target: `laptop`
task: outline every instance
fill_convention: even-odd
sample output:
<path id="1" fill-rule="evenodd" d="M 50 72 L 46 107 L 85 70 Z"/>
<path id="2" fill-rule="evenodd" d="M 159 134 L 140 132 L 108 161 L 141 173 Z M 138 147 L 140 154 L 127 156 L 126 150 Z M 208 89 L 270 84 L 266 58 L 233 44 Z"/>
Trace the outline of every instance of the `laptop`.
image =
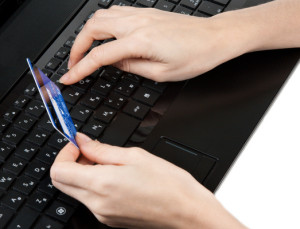
<path id="1" fill-rule="evenodd" d="M 165 0 L 148 1 L 144 0 L 75 0 L 71 1 L 47 0 L 25 0 L 11 6 L 1 3 L 1 10 L 12 12 L 1 19 L 0 36 L 0 194 L 0 228 L 101 228 L 109 228 L 97 221 L 87 209 L 75 200 L 55 189 L 49 177 L 49 169 L 58 152 L 68 142 L 52 128 L 26 63 L 26 57 L 30 58 L 43 72 L 55 82 L 61 90 L 77 130 L 108 144 L 128 147 L 133 146 L 141 147 L 187 170 L 201 183 L 210 190 L 214 192 L 272 101 L 298 61 L 300 54 L 299 49 L 268 51 L 247 54 L 223 64 L 209 72 L 187 81 L 172 83 L 159 83 L 107 66 L 101 68 L 81 82 L 71 86 L 60 85 L 57 81 L 67 70 L 67 62 L 69 51 L 75 38 L 85 23 L 97 9 L 110 7 L 112 5 L 130 5 L 138 7 L 149 7 L 202 17 L 207 17 L 226 11 L 248 7 L 267 2 L 255 0 L 222 0 L 200 1 L 195 4 L 191 1 Z M 93 46 L 101 45 L 102 41 L 94 41 Z M 100 124 L 103 128 L 92 128 Z"/>

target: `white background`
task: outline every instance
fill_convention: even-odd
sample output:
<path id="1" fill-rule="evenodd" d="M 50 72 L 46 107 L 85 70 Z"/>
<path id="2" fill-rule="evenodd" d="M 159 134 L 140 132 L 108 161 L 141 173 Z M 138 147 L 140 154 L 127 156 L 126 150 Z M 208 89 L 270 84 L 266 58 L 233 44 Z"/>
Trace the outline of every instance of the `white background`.
<path id="1" fill-rule="evenodd" d="M 249 228 L 300 228 L 300 63 L 293 73 L 279 94 L 271 107 L 250 139 L 216 193 L 217 199 L 237 218 Z"/>

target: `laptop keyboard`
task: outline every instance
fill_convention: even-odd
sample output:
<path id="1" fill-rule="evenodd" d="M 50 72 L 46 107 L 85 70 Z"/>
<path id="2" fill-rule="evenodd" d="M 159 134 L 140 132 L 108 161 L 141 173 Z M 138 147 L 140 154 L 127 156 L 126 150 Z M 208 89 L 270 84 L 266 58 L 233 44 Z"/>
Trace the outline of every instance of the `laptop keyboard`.
<path id="1" fill-rule="evenodd" d="M 95 11 L 100 8 L 108 8 L 113 5 L 143 7 L 152 7 L 166 11 L 172 11 L 178 13 L 206 17 L 222 12 L 228 4 L 230 0 L 214 0 L 210 1 L 192 0 L 139 0 L 135 1 L 119 0 L 100 0 L 96 9 L 87 14 L 78 26 L 61 45 L 45 66 L 38 66 L 43 68 L 43 72 L 54 81 L 61 90 L 77 130 L 86 134 L 92 138 L 107 143 L 120 146 L 128 145 L 129 141 L 142 142 L 152 130 L 145 131 L 143 136 L 134 136 L 135 131 L 140 127 L 143 120 L 153 113 L 153 109 L 169 86 L 165 83 L 158 83 L 133 74 L 124 72 L 111 66 L 102 67 L 88 77 L 73 85 L 69 86 L 62 85 L 58 81 L 60 77 L 68 71 L 67 66 L 68 56 L 76 36 L 83 27 L 85 22 L 92 17 Z M 54 131 L 34 82 L 32 81 L 6 111 L 0 120 L 0 228 L 63 228 L 72 216 L 79 203 L 70 197 L 60 192 L 52 185 L 49 173 L 50 167 L 59 151 L 68 141 L 58 133 Z M 99 45 L 110 40 L 104 41 L 95 41 L 90 50 Z"/>

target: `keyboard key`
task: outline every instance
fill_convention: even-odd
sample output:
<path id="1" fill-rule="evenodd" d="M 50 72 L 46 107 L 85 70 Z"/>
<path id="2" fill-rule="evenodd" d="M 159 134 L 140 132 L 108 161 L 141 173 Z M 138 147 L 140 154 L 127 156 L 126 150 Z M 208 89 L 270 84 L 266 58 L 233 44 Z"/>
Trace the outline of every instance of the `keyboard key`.
<path id="1" fill-rule="evenodd" d="M 64 227 L 64 225 L 48 217 L 44 216 L 42 216 L 38 221 L 36 225 L 35 225 L 33 229 L 63 229 Z"/>
<path id="2" fill-rule="evenodd" d="M 0 142 L 0 161 L 5 161 L 6 159 L 10 154 L 13 150 L 13 147 L 10 146 L 2 142 Z"/>
<path id="3" fill-rule="evenodd" d="M 158 92 L 161 93 L 163 93 L 167 86 L 167 83 L 161 83 L 147 79 L 145 79 L 142 85 L 148 88 Z"/>
<path id="4" fill-rule="evenodd" d="M 12 190 L 10 190 L 4 197 L 2 200 L 2 204 L 14 210 L 17 210 L 21 205 L 24 201 L 25 200 L 25 196 L 22 194 Z"/>
<path id="5" fill-rule="evenodd" d="M 201 0 L 183 0 L 179 3 L 182 5 L 191 9 L 195 10 L 198 6 L 200 4 Z"/>
<path id="6" fill-rule="evenodd" d="M 11 209 L 6 208 L 2 206 L 0 206 L 0 228 L 5 228 L 6 224 L 9 222 L 12 217 L 14 213 Z"/>
<path id="7" fill-rule="evenodd" d="M 88 135 L 93 137 L 98 138 L 105 128 L 105 126 L 104 124 L 93 119 L 94 120 L 89 121 L 88 124 L 83 127 L 82 132 Z"/>
<path id="8" fill-rule="evenodd" d="M 46 132 L 42 130 L 36 129 L 34 129 L 29 135 L 26 139 L 27 141 L 37 145 L 40 146 L 42 146 L 49 136 L 49 133 Z"/>
<path id="9" fill-rule="evenodd" d="M 141 82 L 141 77 L 137 75 L 130 73 L 125 73 L 122 78 L 128 80 L 132 81 L 138 84 Z"/>
<path id="10" fill-rule="evenodd" d="M 146 115 L 149 111 L 150 109 L 151 108 L 147 106 L 142 104 L 135 101 L 130 101 L 125 107 L 123 111 L 126 113 L 135 117 L 142 120 Z"/>
<path id="11" fill-rule="evenodd" d="M 95 109 L 98 107 L 102 100 L 102 98 L 100 96 L 92 94 L 93 93 L 88 93 L 83 99 L 80 103 L 90 108 Z"/>
<path id="12" fill-rule="evenodd" d="M 90 51 L 94 48 L 100 45 L 101 43 L 101 41 L 93 41 L 93 42 L 88 51 Z M 93 76 L 92 78 L 94 78 Z"/>
<path id="13" fill-rule="evenodd" d="M 24 194 L 27 195 L 29 195 L 35 187 L 37 185 L 37 181 L 34 179 L 24 175 L 20 177 L 19 177 L 14 184 L 13 187 L 14 190 Z"/>
<path id="14" fill-rule="evenodd" d="M 84 22 L 86 22 L 93 17 L 93 16 L 95 12 L 93 11 L 91 11 L 85 19 Z"/>
<path id="15" fill-rule="evenodd" d="M 176 4 L 177 4 L 181 1 L 179 0 L 169 0 L 172 2 Z"/>
<path id="16" fill-rule="evenodd" d="M 153 7 L 157 0 L 138 0 L 137 3 L 138 4 L 148 7 Z"/>
<path id="17" fill-rule="evenodd" d="M 45 113 L 42 118 L 38 124 L 38 128 L 39 127 L 47 131 L 48 132 L 53 132 L 54 130 L 54 128 L 51 122 L 47 113 Z"/>
<path id="18" fill-rule="evenodd" d="M 57 198 L 57 199 L 62 201 L 74 207 L 77 207 L 79 204 L 79 202 L 75 199 L 70 196 L 66 195 L 68 194 L 63 193 L 59 193 L 58 197 Z"/>
<path id="19" fill-rule="evenodd" d="M 202 17 L 210 17 L 208 15 L 203 13 L 199 11 L 195 11 L 193 15 L 193 16 Z"/>
<path id="20" fill-rule="evenodd" d="M 0 133 L 3 133 L 8 126 L 9 126 L 9 122 L 3 119 L 0 119 Z"/>
<path id="21" fill-rule="evenodd" d="M 116 118 L 106 130 L 100 140 L 101 142 L 113 145 L 119 146 L 123 146 L 127 141 L 132 134 L 139 125 L 140 121 L 134 118 L 122 113 L 121 113 L 116 116 Z"/>
<path id="22" fill-rule="evenodd" d="M 62 60 L 65 60 L 68 55 L 70 51 L 70 49 L 65 47 L 62 47 L 56 52 L 55 57 Z"/>
<path id="23" fill-rule="evenodd" d="M 80 24 L 77 28 L 76 27 L 75 34 L 79 34 L 82 29 L 83 29 L 84 25 L 84 23 Z"/>
<path id="24" fill-rule="evenodd" d="M 27 206 L 34 209 L 35 210 L 39 211 L 39 212 L 43 211 L 48 204 L 51 199 L 51 197 L 47 194 L 37 191 L 30 196 L 26 204 L 26 206 Z"/>
<path id="25" fill-rule="evenodd" d="M 131 6 L 131 3 L 128 2 L 124 0 L 115 0 L 112 5 L 125 6 Z"/>
<path id="26" fill-rule="evenodd" d="M 68 139 L 61 135 L 60 133 L 56 132 L 51 136 L 51 137 L 48 142 L 48 146 L 49 145 L 55 148 L 56 149 L 60 150 L 69 142 Z"/>
<path id="27" fill-rule="evenodd" d="M 177 13 L 183 14 L 186 15 L 190 15 L 194 12 L 193 11 L 185 7 L 179 5 L 175 8 L 174 12 Z"/>
<path id="28" fill-rule="evenodd" d="M 116 86 L 115 91 L 122 94 L 122 95 L 129 96 L 131 95 L 136 88 L 137 85 L 134 83 L 130 81 L 126 80 L 123 80 Z"/>
<path id="29" fill-rule="evenodd" d="M 0 190 L 7 190 L 14 181 L 15 177 L 8 173 L 4 172 L 1 172 L 0 170 Z"/>
<path id="30" fill-rule="evenodd" d="M 45 111 L 46 110 L 43 103 L 40 101 L 32 101 L 27 105 L 27 109 L 26 107 L 25 112 L 29 114 L 34 116 L 35 117 L 40 118 L 41 116 Z"/>
<path id="31" fill-rule="evenodd" d="M 56 149 L 54 149 L 48 146 L 44 146 L 46 147 L 43 147 L 39 153 L 38 153 L 36 158 L 41 161 L 49 165 L 53 165 L 52 164 L 54 161 L 59 151 Z"/>
<path id="32" fill-rule="evenodd" d="M 55 74 L 51 77 L 51 79 L 54 83 L 55 81 L 56 86 L 61 90 L 63 90 L 64 87 L 65 89 L 65 85 L 60 83 L 59 80 L 61 77 L 61 75 Z"/>
<path id="33" fill-rule="evenodd" d="M 74 84 L 70 86 L 72 87 L 76 90 L 78 90 L 84 93 L 86 92 L 93 82 L 92 78 L 91 77 L 87 77 Z"/>
<path id="34" fill-rule="evenodd" d="M 73 215 L 74 209 L 68 205 L 63 203 L 59 201 L 54 201 L 51 205 L 46 211 L 46 214 L 56 219 L 66 223 L 71 217 Z"/>
<path id="35" fill-rule="evenodd" d="M 222 5 L 224 5 L 228 4 L 230 0 L 213 0 L 213 1 Z"/>
<path id="36" fill-rule="evenodd" d="M 104 69 L 106 70 L 103 70 L 100 76 L 102 78 L 108 81 L 115 83 L 118 81 L 121 76 L 123 72 L 123 71 L 120 70 L 114 67 L 110 66 L 109 66 Z"/>
<path id="37" fill-rule="evenodd" d="M 114 109 L 104 106 L 99 107 L 95 112 L 94 117 L 94 118 L 101 121 L 105 123 L 110 123 L 112 119 L 113 119 L 116 114 L 116 111 Z"/>
<path id="38" fill-rule="evenodd" d="M 35 84 L 33 83 L 32 83 L 28 85 L 24 91 L 24 94 L 30 96 L 34 96 L 36 94 L 37 90 L 37 88 Z"/>
<path id="39" fill-rule="evenodd" d="M 15 122 L 15 125 L 16 127 L 21 129 L 27 132 L 32 128 L 36 121 L 36 120 L 29 116 L 24 114 L 25 113 L 21 114 Z"/>
<path id="40" fill-rule="evenodd" d="M 172 3 L 164 0 L 160 0 L 162 1 L 158 1 L 158 2 L 155 6 L 155 8 L 166 11 L 170 12 L 174 9 L 175 5 L 175 4 Z"/>
<path id="41" fill-rule="evenodd" d="M 24 142 L 19 145 L 21 146 L 18 146 L 15 153 L 16 155 L 17 156 L 24 159 L 28 161 L 37 153 L 38 149 L 38 147 L 32 144 L 25 142 Z"/>
<path id="42" fill-rule="evenodd" d="M 8 172 L 13 174 L 18 176 L 25 167 L 27 163 L 25 160 L 14 156 L 11 156 L 5 164 L 4 163 L 3 170 L 4 172 Z"/>
<path id="43" fill-rule="evenodd" d="M 104 8 L 108 8 L 113 1 L 114 0 L 99 0 L 98 4 L 99 6 Z"/>
<path id="44" fill-rule="evenodd" d="M 92 113 L 92 110 L 81 105 L 77 105 L 77 106 L 73 108 L 70 114 L 72 118 L 82 122 L 85 122 L 89 117 Z"/>
<path id="45" fill-rule="evenodd" d="M 198 11 L 200 11 L 210 15 L 215 15 L 222 12 L 224 8 L 224 6 L 223 6 L 206 1 L 203 1 L 200 5 L 198 9 Z"/>
<path id="46" fill-rule="evenodd" d="M 58 191 L 54 186 L 51 181 L 49 174 L 48 176 L 47 176 L 41 181 L 39 185 L 38 190 L 51 196 L 52 198 Z"/>
<path id="47" fill-rule="evenodd" d="M 76 120 L 73 120 L 74 125 L 77 131 L 79 131 L 82 127 L 83 125 L 84 124 Z"/>
<path id="48" fill-rule="evenodd" d="M 68 69 L 67 62 L 64 62 L 60 67 L 57 72 L 57 74 L 62 75 L 66 74 L 68 71 Z"/>
<path id="49" fill-rule="evenodd" d="M 133 96 L 134 99 L 147 105 L 153 106 L 159 97 L 161 95 L 149 89 L 142 87 L 140 87 L 135 93 Z"/>
<path id="50" fill-rule="evenodd" d="M 57 69 L 61 63 L 61 61 L 59 59 L 53 58 L 46 64 L 45 68 L 50 70 L 53 71 L 57 70 Z"/>
<path id="51" fill-rule="evenodd" d="M 75 39 L 75 37 L 74 36 L 70 36 L 64 44 L 64 47 L 71 48 L 74 43 Z"/>
<path id="52" fill-rule="evenodd" d="M 7 121 L 11 121 L 9 122 L 13 121 L 20 112 L 21 111 L 15 108 L 9 108 L 4 114 L 3 116 L 5 120 L 6 119 Z"/>
<path id="53" fill-rule="evenodd" d="M 16 146 L 22 139 L 25 135 L 25 133 L 24 133 L 19 130 L 16 129 L 12 127 L 10 128 L 9 128 L 3 136 L 2 140 L 8 143 L 9 144 L 13 144 L 11 145 Z"/>
<path id="54" fill-rule="evenodd" d="M 110 94 L 110 95 L 107 100 L 105 100 L 104 104 L 118 110 L 122 107 L 123 107 L 123 106 L 127 100 L 125 97 L 117 93 L 114 93 Z"/>
<path id="55" fill-rule="evenodd" d="M 33 224 L 37 218 L 38 218 L 39 214 L 38 212 L 34 211 L 27 207 L 23 207 L 17 215 L 9 225 L 7 229 L 16 229 L 20 228 L 25 229 L 30 229 Z"/>
<path id="56" fill-rule="evenodd" d="M 66 102 L 72 104 L 72 105 L 76 104 L 78 100 L 79 100 L 82 95 L 80 92 L 69 87 L 65 89 L 62 94 L 63 97 Z"/>
<path id="57" fill-rule="evenodd" d="M 44 163 L 40 162 L 35 159 L 28 165 L 28 166 L 25 171 L 25 174 L 38 180 L 42 180 L 41 179 L 48 170 L 49 168 L 49 166 Z"/>
<path id="58" fill-rule="evenodd" d="M 30 99 L 27 97 L 23 95 L 21 95 L 16 101 L 15 99 L 14 106 L 18 108 L 22 108 L 28 103 Z"/>
<path id="59" fill-rule="evenodd" d="M 52 73 L 52 72 L 44 68 L 43 70 L 42 68 L 42 71 L 44 74 L 45 75 L 49 78 L 51 77 Z"/>
<path id="60" fill-rule="evenodd" d="M 96 81 L 96 82 L 91 89 L 91 91 L 97 94 L 100 94 L 105 96 L 109 93 L 112 88 L 112 83 L 111 83 L 100 78 Z"/>

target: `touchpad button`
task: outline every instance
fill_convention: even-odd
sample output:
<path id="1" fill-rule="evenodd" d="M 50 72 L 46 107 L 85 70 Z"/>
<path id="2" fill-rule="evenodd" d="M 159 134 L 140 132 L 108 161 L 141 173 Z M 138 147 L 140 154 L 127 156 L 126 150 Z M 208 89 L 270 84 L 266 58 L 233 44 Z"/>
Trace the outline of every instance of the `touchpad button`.
<path id="1" fill-rule="evenodd" d="M 174 164 L 186 170 L 192 174 L 199 182 L 203 182 L 213 167 L 216 161 L 217 160 L 213 158 L 196 150 L 173 141 L 166 138 L 161 138 L 159 142 L 154 149 L 153 153 L 158 156 L 169 161 Z"/>

